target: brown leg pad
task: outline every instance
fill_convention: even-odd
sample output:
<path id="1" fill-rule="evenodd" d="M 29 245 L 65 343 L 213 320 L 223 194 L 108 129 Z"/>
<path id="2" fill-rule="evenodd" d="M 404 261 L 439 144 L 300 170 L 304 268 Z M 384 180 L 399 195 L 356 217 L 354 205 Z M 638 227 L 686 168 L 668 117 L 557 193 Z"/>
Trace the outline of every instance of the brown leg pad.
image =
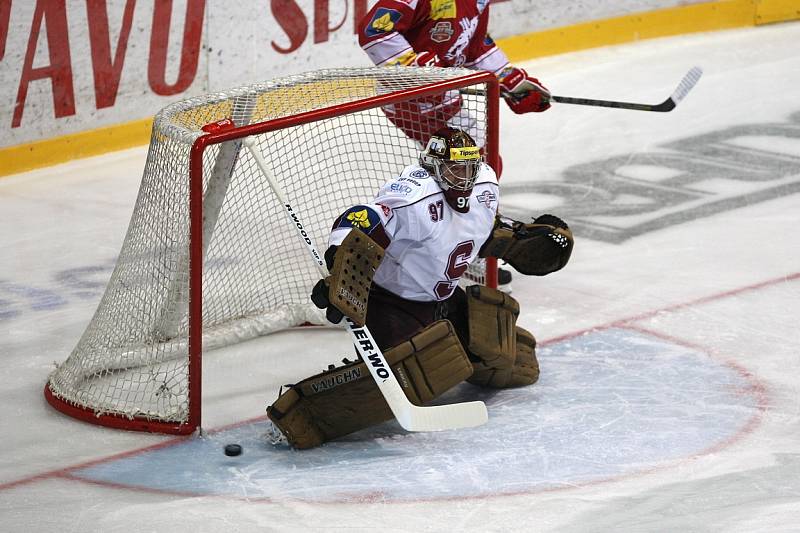
<path id="1" fill-rule="evenodd" d="M 519 314 L 519 303 L 509 295 L 498 290 L 479 285 L 474 285 L 467 288 L 467 303 L 469 326 L 469 342 L 468 351 L 474 356 L 480 359 L 482 366 L 476 364 L 476 368 L 502 369 L 511 369 L 514 363 L 517 351 L 515 328 L 516 319 Z"/>
<path id="2" fill-rule="evenodd" d="M 517 350 L 516 357 L 513 367 L 509 369 L 495 369 L 482 367 L 480 363 L 475 363 L 475 371 L 468 381 L 475 385 L 493 388 L 510 388 L 531 385 L 539 379 L 539 366 L 535 353 L 536 341 L 533 335 L 517 325 L 516 330 L 516 340 Z"/>
<path id="3" fill-rule="evenodd" d="M 334 439 L 391 419 L 393 415 L 364 363 L 360 361 L 346 364 L 308 378 L 286 390 L 267 411 L 268 416 L 282 431 L 292 446 L 299 449 L 310 448 Z M 418 405 L 426 403 L 472 375 L 472 366 L 449 321 L 442 320 L 432 324 L 406 341 L 384 352 L 386 358 L 405 393 L 411 402 Z"/>

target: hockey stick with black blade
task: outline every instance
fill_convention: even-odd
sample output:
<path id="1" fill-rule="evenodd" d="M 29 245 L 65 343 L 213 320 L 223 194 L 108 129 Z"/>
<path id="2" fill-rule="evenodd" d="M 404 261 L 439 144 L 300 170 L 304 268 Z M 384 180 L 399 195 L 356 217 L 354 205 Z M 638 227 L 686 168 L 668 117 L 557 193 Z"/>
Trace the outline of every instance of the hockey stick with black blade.
<path id="1" fill-rule="evenodd" d="M 551 95 L 550 99 L 555 102 L 560 103 L 634 110 L 657 112 L 668 112 L 673 110 L 676 106 L 692 89 L 699 80 L 702 75 L 702 69 L 699 67 L 692 67 L 683 78 L 676 89 L 667 99 L 660 103 L 656 104 L 649 104 L 604 100 Z M 473 94 L 482 95 L 486 93 L 481 90 L 472 90 L 468 89 L 460 91 L 464 94 Z"/>
<path id="2" fill-rule="evenodd" d="M 409 431 L 436 431 L 472 427 L 484 424 L 488 419 L 488 414 L 485 404 L 480 401 L 425 407 L 416 406 L 409 401 L 380 349 L 366 326 L 358 326 L 345 316 L 346 327 L 357 351 L 367 367 L 395 417 L 403 428 Z M 286 211 L 292 226 L 296 228 L 301 239 L 306 245 L 323 277 L 327 276 L 327 271 L 324 261 L 304 227 L 297 213 L 290 204 L 259 149 L 255 145 L 252 137 L 247 137 L 243 142 L 253 156 L 259 168 Z"/>

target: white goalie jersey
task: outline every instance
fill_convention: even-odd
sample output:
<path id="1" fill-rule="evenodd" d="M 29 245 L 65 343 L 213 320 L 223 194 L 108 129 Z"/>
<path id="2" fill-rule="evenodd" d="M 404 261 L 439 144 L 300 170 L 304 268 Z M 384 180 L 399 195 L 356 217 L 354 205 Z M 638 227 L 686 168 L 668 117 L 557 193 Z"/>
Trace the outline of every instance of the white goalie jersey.
<path id="1" fill-rule="evenodd" d="M 480 249 L 492 231 L 499 198 L 499 189 L 495 172 L 482 162 L 469 202 L 469 209 L 462 213 L 451 208 L 438 184 L 427 170 L 417 165 L 411 165 L 405 168 L 400 176 L 383 185 L 373 202 L 354 206 L 343 213 L 335 222 L 328 245 L 339 245 L 352 228 L 358 227 L 385 249 L 385 256 L 374 277 L 373 282 L 400 297 L 415 301 L 430 301 L 443 300 L 451 296 L 464 272 L 477 257 Z"/>

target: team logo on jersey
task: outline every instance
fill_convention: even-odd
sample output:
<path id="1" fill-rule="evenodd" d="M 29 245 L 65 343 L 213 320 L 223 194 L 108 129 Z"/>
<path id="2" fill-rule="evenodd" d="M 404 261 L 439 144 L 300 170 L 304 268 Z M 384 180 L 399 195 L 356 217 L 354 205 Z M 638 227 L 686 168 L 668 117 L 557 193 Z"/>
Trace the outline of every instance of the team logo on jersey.
<path id="1" fill-rule="evenodd" d="M 451 39 L 454 32 L 450 22 L 446 21 L 447 22 L 438 22 L 431 28 L 430 33 L 430 39 L 435 42 L 440 43 L 445 42 Z"/>
<path id="2" fill-rule="evenodd" d="M 484 204 L 486 207 L 491 209 L 492 203 L 496 201 L 496 195 L 488 190 L 486 190 L 479 195 L 475 196 L 479 203 Z"/>
<path id="3" fill-rule="evenodd" d="M 388 33 L 394 31 L 395 26 L 402 17 L 402 14 L 396 10 L 384 8 L 379 8 L 376 11 L 372 19 L 367 26 L 365 30 L 365 35 L 368 37 L 372 37 L 384 33 Z"/>
<path id="4" fill-rule="evenodd" d="M 456 7 L 456 0 L 430 0 L 430 20 L 449 19 L 456 18 L 457 14 Z"/>
<path id="5" fill-rule="evenodd" d="M 409 175 L 413 177 L 418 179 L 427 178 L 430 176 L 428 172 L 424 169 L 419 169 L 411 172 Z"/>

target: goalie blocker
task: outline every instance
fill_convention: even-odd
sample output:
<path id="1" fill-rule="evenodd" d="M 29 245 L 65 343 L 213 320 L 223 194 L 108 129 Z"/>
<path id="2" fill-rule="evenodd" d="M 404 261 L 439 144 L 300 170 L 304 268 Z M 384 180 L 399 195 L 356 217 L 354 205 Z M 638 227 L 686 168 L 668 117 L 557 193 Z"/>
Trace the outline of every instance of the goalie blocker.
<path id="1" fill-rule="evenodd" d="M 311 300 L 319 309 L 326 309 L 326 318 L 334 324 L 339 323 L 344 316 L 348 316 L 359 327 L 365 324 L 367 312 L 368 296 L 374 274 L 383 259 L 384 249 L 361 230 L 352 230 L 339 246 L 332 246 L 325 252 L 325 260 L 330 272 L 329 276 L 318 281 L 312 291 Z"/>

